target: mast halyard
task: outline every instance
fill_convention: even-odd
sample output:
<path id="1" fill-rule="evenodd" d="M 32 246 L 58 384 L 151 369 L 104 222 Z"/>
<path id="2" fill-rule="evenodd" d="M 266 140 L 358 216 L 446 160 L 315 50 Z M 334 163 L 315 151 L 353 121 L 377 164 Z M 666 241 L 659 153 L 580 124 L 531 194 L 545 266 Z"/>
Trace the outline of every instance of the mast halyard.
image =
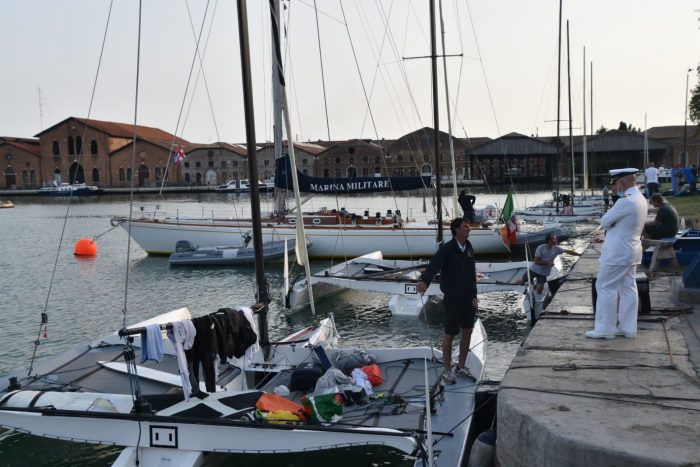
<path id="1" fill-rule="evenodd" d="M 272 69 L 273 115 L 274 120 L 273 125 L 274 154 L 276 159 L 284 157 L 283 148 L 282 103 L 282 87 L 284 84 L 284 76 L 281 57 L 280 20 L 280 13 L 279 0 L 270 0 L 271 27 L 272 43 L 271 51 L 272 57 Z M 274 206 L 275 214 L 279 215 L 286 212 L 286 190 L 275 187 L 274 192 Z M 288 135 L 288 145 L 292 144 L 290 135 Z"/>
<path id="2" fill-rule="evenodd" d="M 259 330 L 259 341 L 267 358 L 270 349 L 268 333 L 267 320 L 268 305 L 271 300 L 269 294 L 267 281 L 265 275 L 263 260 L 263 248 L 259 188 L 258 184 L 255 130 L 250 58 L 246 0 L 237 0 L 238 19 L 244 106 L 246 133 L 246 141 L 249 164 L 249 178 L 251 182 L 250 192 L 253 239 L 257 291 L 256 296 L 258 303 L 254 304 L 253 311 L 258 314 Z"/>
<path id="3" fill-rule="evenodd" d="M 431 42 L 431 59 L 432 81 L 433 119 L 433 137 L 436 192 L 437 210 L 437 234 L 436 241 L 439 245 L 443 243 L 442 208 L 441 183 L 441 165 L 439 143 L 439 120 L 438 99 L 437 76 L 437 65 L 436 32 L 435 0 L 430 0 Z"/>
<path id="4" fill-rule="evenodd" d="M 456 164 L 454 152 L 454 147 L 452 135 L 452 123 L 450 107 L 449 90 L 448 82 L 447 65 L 446 67 L 447 60 L 445 42 L 445 32 L 442 5 L 442 0 L 439 0 L 441 32 L 441 40 L 443 60 L 443 71 L 445 87 L 445 94 L 448 128 L 449 148 L 452 176 L 452 182 L 453 190 L 452 197 L 453 217 L 459 217 L 459 207 L 457 193 L 457 179 Z"/>

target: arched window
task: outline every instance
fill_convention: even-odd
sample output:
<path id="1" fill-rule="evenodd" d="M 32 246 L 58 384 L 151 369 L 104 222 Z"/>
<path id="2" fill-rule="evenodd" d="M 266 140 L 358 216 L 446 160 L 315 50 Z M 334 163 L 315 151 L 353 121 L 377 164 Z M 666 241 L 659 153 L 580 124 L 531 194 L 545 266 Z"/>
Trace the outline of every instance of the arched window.
<path id="1" fill-rule="evenodd" d="M 94 183 L 98 183 L 100 182 L 99 171 L 97 168 L 93 168 L 92 173 L 92 182 Z"/>
<path id="2" fill-rule="evenodd" d="M 127 181 L 131 182 L 132 178 L 132 171 L 131 167 L 128 167 L 127 170 L 126 175 Z"/>
<path id="3" fill-rule="evenodd" d="M 83 166 L 76 162 L 73 162 L 69 168 L 69 183 L 85 183 L 85 176 Z"/>
<path id="4" fill-rule="evenodd" d="M 77 136 L 76 139 L 76 152 L 78 155 L 82 155 L 82 140 L 81 136 Z"/>
<path id="5" fill-rule="evenodd" d="M 60 155 L 60 147 L 58 142 L 54 140 L 52 144 L 52 153 L 55 157 L 56 156 Z"/>
<path id="6" fill-rule="evenodd" d="M 149 171 L 148 167 L 144 164 L 143 164 L 139 166 L 138 171 L 138 186 L 144 186 L 148 183 L 149 175 Z"/>
<path id="7" fill-rule="evenodd" d="M 9 166 L 10 167 L 7 167 L 4 173 L 5 177 L 5 188 L 10 189 L 11 189 L 15 188 L 16 184 L 16 173 L 13 167 Z"/>
<path id="8" fill-rule="evenodd" d="M 22 182 L 25 187 L 28 185 L 29 179 L 29 175 L 27 171 L 28 170 L 23 170 L 22 173 Z"/>
<path id="9" fill-rule="evenodd" d="M 70 155 L 74 155 L 75 152 L 74 147 L 74 141 L 72 136 L 69 136 L 68 139 L 68 154 Z"/>
<path id="10" fill-rule="evenodd" d="M 363 177 L 367 177 L 369 175 L 369 171 L 367 167 L 363 167 L 362 171 L 362 175 Z"/>
<path id="11" fill-rule="evenodd" d="M 188 173 L 183 174 L 185 175 L 185 182 L 188 183 L 190 182 L 190 174 Z"/>
<path id="12" fill-rule="evenodd" d="M 160 167 L 156 167 L 154 171 L 155 177 L 156 180 L 159 181 L 161 180 L 161 171 Z"/>
<path id="13" fill-rule="evenodd" d="M 90 144 L 90 149 L 91 155 L 97 155 L 98 153 L 98 148 L 97 141 L 93 139 Z"/>
<path id="14" fill-rule="evenodd" d="M 125 172 L 124 168 L 120 168 L 119 171 L 119 180 L 120 182 L 124 182 L 125 180 Z"/>
<path id="15" fill-rule="evenodd" d="M 37 183 L 36 178 L 36 173 L 33 169 L 31 170 L 30 171 L 30 182 L 32 186 L 36 186 Z"/>
<path id="16" fill-rule="evenodd" d="M 426 164 L 422 166 L 421 170 L 421 174 L 424 175 L 431 175 L 432 173 L 432 169 L 430 165 Z"/>
<path id="17" fill-rule="evenodd" d="M 357 171 L 356 167 L 353 166 L 349 166 L 347 170 L 347 177 L 349 178 L 353 178 L 357 177 Z"/>
<path id="18" fill-rule="evenodd" d="M 328 169 L 324 169 L 323 173 L 323 177 L 325 178 L 329 178 L 330 176 L 329 171 Z"/>

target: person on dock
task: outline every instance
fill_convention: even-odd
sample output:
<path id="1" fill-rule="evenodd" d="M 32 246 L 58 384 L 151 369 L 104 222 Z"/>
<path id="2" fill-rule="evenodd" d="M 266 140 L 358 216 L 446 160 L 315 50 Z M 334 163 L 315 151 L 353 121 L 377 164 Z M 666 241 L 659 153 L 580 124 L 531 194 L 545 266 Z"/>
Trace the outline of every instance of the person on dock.
<path id="1" fill-rule="evenodd" d="M 647 213 L 647 201 L 636 187 L 636 168 L 610 170 L 612 187 L 622 196 L 601 219 L 600 226 L 607 231 L 600 259 L 600 267 L 596 282 L 597 297 L 594 329 L 585 333 L 586 337 L 601 339 L 612 339 L 619 335 L 631 338 L 636 337 L 638 301 L 637 287 L 635 278 L 637 266 L 641 261 L 642 256 L 641 235 Z"/>
<path id="2" fill-rule="evenodd" d="M 466 366 L 466 361 L 475 320 L 475 314 L 478 307 L 475 258 L 474 251 L 468 239 L 470 230 L 469 221 L 464 218 L 456 218 L 449 223 L 453 238 L 439 248 L 420 277 L 417 287 L 419 294 L 424 294 L 435 275 L 440 271 L 440 288 L 444 295 L 445 322 L 442 346 L 444 370 L 442 376 L 443 381 L 448 384 L 456 383 L 455 373 L 470 380 L 475 381 Z M 452 369 L 452 347 L 454 338 L 461 330 L 457 369 Z"/>
<path id="3" fill-rule="evenodd" d="M 458 196 L 458 202 L 464 213 L 464 217 L 471 222 L 475 222 L 475 212 L 474 205 L 477 198 L 473 195 L 467 195 L 463 189 Z"/>
<path id="4" fill-rule="evenodd" d="M 645 224 L 642 236 L 649 239 L 658 239 L 670 237 L 674 237 L 677 233 L 679 228 L 679 217 L 675 208 L 667 202 L 663 195 L 657 193 L 652 196 L 651 200 L 654 207 L 658 209 L 654 220 Z"/>
<path id="5" fill-rule="evenodd" d="M 557 245 L 557 237 L 555 233 L 551 232 L 546 237 L 546 243 L 538 246 L 535 252 L 533 264 L 529 267 L 529 274 L 531 278 L 537 284 L 538 292 L 541 292 L 554 265 L 556 259 L 561 253 L 577 256 L 583 255 L 573 250 L 564 249 Z M 528 272 L 526 272 L 522 278 L 521 283 L 527 283 L 528 279 Z"/>
<path id="6" fill-rule="evenodd" d="M 602 189 L 602 193 L 604 205 L 604 210 L 606 213 L 609 208 L 610 198 L 610 188 L 608 184 L 606 184 Z"/>
<path id="7" fill-rule="evenodd" d="M 659 171 L 655 166 L 654 162 L 649 162 L 648 166 L 644 173 L 645 177 L 646 190 L 648 199 L 652 197 L 651 196 L 659 191 Z"/>

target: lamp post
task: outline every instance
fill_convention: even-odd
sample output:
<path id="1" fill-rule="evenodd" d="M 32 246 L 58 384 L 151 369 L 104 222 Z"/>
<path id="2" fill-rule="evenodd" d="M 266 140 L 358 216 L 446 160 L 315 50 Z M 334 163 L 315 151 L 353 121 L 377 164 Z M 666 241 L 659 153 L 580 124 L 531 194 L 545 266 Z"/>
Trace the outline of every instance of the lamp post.
<path id="1" fill-rule="evenodd" d="M 681 163 L 683 167 L 687 166 L 687 124 L 688 102 L 689 76 L 692 69 L 688 68 L 686 76 L 686 93 L 684 119 L 684 130 L 683 153 L 681 159 Z"/>

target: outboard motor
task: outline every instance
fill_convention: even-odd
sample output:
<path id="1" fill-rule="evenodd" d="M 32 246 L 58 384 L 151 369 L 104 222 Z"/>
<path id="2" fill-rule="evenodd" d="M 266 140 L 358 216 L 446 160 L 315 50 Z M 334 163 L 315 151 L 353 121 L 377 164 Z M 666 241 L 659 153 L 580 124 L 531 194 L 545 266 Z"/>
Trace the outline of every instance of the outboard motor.
<path id="1" fill-rule="evenodd" d="M 177 241 L 175 249 L 177 253 L 194 251 L 195 249 L 194 245 L 190 242 L 186 240 L 180 240 L 182 241 Z"/>
<path id="2" fill-rule="evenodd" d="M 376 212 L 375 215 L 375 221 L 376 225 L 381 225 L 382 221 L 382 219 L 381 212 Z"/>

